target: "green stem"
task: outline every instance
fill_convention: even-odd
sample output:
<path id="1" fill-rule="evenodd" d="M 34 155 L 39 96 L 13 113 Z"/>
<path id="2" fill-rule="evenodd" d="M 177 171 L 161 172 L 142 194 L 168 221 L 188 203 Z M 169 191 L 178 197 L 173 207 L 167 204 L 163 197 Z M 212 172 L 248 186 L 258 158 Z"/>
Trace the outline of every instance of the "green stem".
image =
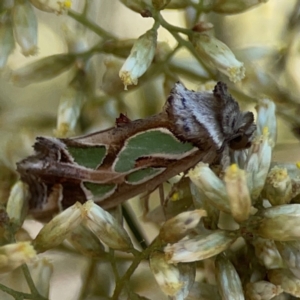
<path id="1" fill-rule="evenodd" d="M 68 15 L 74 19 L 94 32 L 98 35 L 107 39 L 116 39 L 116 37 L 112 34 L 102 28 L 95 23 L 91 21 L 90 21 L 83 15 L 76 12 L 72 10 L 68 10 Z"/>
<path id="2" fill-rule="evenodd" d="M 15 299 L 17 300 L 30 299 L 36 299 L 33 297 L 35 297 L 34 295 L 21 292 L 17 291 L 14 290 L 0 283 L 0 290 L 1 290 L 6 293 L 10 295 Z"/>
<path id="3" fill-rule="evenodd" d="M 154 251 L 158 246 L 159 248 L 160 243 L 158 240 L 154 240 L 152 244 L 146 249 L 142 252 L 136 252 L 136 255 L 132 263 L 123 276 L 116 283 L 116 285 L 113 296 L 112 295 L 112 300 L 118 300 L 119 298 L 120 293 L 121 293 L 124 286 L 125 285 L 129 282 L 130 278 L 142 260 L 147 259 L 152 251 Z"/>

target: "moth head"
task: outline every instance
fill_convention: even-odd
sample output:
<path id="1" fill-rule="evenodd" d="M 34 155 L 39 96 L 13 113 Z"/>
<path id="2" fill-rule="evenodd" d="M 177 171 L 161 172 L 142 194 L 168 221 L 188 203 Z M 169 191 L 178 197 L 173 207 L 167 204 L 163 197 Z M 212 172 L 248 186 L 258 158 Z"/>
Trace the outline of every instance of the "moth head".
<path id="1" fill-rule="evenodd" d="M 254 118 L 253 113 L 249 112 L 239 112 L 237 113 L 232 115 L 227 118 L 232 130 L 230 135 L 227 140 L 230 148 L 233 150 L 240 150 L 245 149 L 250 147 L 253 137 L 253 133 L 254 133 L 256 129 L 256 125 L 254 123 Z"/>

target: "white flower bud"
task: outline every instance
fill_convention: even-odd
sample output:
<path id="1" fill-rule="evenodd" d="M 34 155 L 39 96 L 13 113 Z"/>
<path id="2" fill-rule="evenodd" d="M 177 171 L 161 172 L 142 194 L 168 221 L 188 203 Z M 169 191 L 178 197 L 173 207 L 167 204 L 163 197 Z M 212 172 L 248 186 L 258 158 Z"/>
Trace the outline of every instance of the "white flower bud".
<path id="1" fill-rule="evenodd" d="M 257 112 L 256 125 L 257 123 L 257 134 L 258 136 L 263 135 L 264 129 L 264 128 L 268 128 L 269 134 L 269 138 L 270 136 L 272 146 L 274 146 L 276 142 L 277 136 L 277 127 L 276 116 L 275 111 L 276 113 L 276 108 L 275 103 L 266 98 L 264 99 L 259 100 L 258 104 L 256 108 Z"/>
<path id="2" fill-rule="evenodd" d="M 231 14 L 240 13 L 245 11 L 259 4 L 268 2 L 268 0 L 218 0 L 216 1 L 209 1 L 205 6 L 204 4 L 204 9 L 210 9 L 217 13 Z"/>
<path id="3" fill-rule="evenodd" d="M 30 269 L 33 280 L 37 289 L 41 295 L 49 299 L 50 282 L 53 272 L 53 266 L 49 261 L 48 259 L 44 258 L 42 258 L 33 264 Z"/>
<path id="4" fill-rule="evenodd" d="M 119 71 L 122 66 L 124 62 L 118 59 L 114 58 L 109 58 L 104 61 L 105 67 L 105 69 L 102 80 L 102 85 L 101 87 L 104 92 L 109 95 L 113 95 L 121 92 L 124 90 L 124 86 L 119 76 Z"/>
<path id="5" fill-rule="evenodd" d="M 151 7 L 151 0 L 120 0 L 125 6 L 134 11 L 142 14 L 146 11 L 148 7 Z"/>
<path id="6" fill-rule="evenodd" d="M 209 234 L 196 236 L 195 238 L 185 238 L 175 244 L 169 245 L 164 248 L 169 263 L 187 262 L 191 262 L 208 258 L 218 254 L 225 250 L 235 241 L 237 237 L 234 233 L 219 230 Z"/>
<path id="7" fill-rule="evenodd" d="M 47 250 L 57 246 L 62 243 L 64 239 L 68 237 L 71 232 L 82 222 L 81 215 L 81 210 L 82 206 L 78 201 L 74 205 L 61 212 L 42 228 L 35 239 L 34 238 L 33 244 L 35 248 L 38 252 L 43 252 Z"/>
<path id="8" fill-rule="evenodd" d="M 10 219 L 10 223 L 17 227 L 18 229 L 22 225 L 26 217 L 28 210 L 28 202 L 27 200 L 29 195 L 28 186 L 28 185 L 21 181 L 17 181 L 12 188 L 10 194 L 7 204 L 6 209 L 7 215 L 8 215 Z"/>
<path id="9" fill-rule="evenodd" d="M 57 127 L 55 133 L 56 136 L 62 138 L 74 134 L 75 127 L 78 119 L 80 115 L 81 108 L 84 101 L 85 96 L 84 85 L 85 79 L 85 74 L 79 70 L 77 74 L 74 78 L 69 84 L 65 91 L 62 94 L 58 108 L 57 121 Z"/>
<path id="10" fill-rule="evenodd" d="M 288 269 L 274 269 L 268 271 L 268 277 L 271 283 L 282 287 L 283 291 L 296 297 L 300 297 L 300 279 L 299 279 Z"/>
<path id="11" fill-rule="evenodd" d="M 161 239 L 165 242 L 172 243 L 178 241 L 188 234 L 191 230 L 195 228 L 203 216 L 207 216 L 206 210 L 202 210 L 198 210 L 190 211 L 181 213 L 165 222 L 162 227 L 159 235 Z"/>
<path id="12" fill-rule="evenodd" d="M 196 165 L 196 167 L 189 172 L 188 175 L 192 181 L 207 197 L 207 198 L 211 200 L 212 205 L 213 205 L 220 210 L 227 213 L 230 213 L 230 207 L 225 186 L 223 181 L 215 175 L 215 173 L 209 168 L 208 164 L 205 164 L 201 162 Z"/>
<path id="13" fill-rule="evenodd" d="M 0 247 L 0 273 L 10 272 L 11 271 L 23 264 L 26 263 L 30 262 L 32 259 L 36 258 L 36 252 L 33 247 L 29 242 L 19 242 L 14 244 L 10 244 Z"/>
<path id="14" fill-rule="evenodd" d="M 150 267 L 153 274 L 162 291 L 167 295 L 176 299 L 185 299 L 188 294 L 191 287 L 194 281 L 195 275 L 195 270 L 194 265 L 190 264 L 184 264 L 172 265 L 167 262 L 165 254 L 160 252 L 152 252 L 150 256 Z"/>
<path id="15" fill-rule="evenodd" d="M 38 9 L 45 12 L 52 13 L 61 14 L 67 10 L 71 8 L 72 4 L 72 0 L 59 1 L 55 0 L 30 0 L 31 4 L 37 8 Z"/>
<path id="16" fill-rule="evenodd" d="M 6 16 L 4 22 L 0 22 L 0 70 L 3 69 L 7 62 L 8 56 L 11 54 L 15 47 L 15 43 L 13 34 L 13 30 L 10 17 Z"/>
<path id="17" fill-rule="evenodd" d="M 257 234 L 262 237 L 267 239 L 271 239 L 277 241 L 283 241 L 298 240 L 300 237 L 300 233 L 299 229 L 300 223 L 300 204 L 289 204 L 287 205 L 283 205 L 272 207 L 265 209 L 261 209 L 257 215 L 251 217 L 248 224 L 249 230 Z"/>
<path id="18" fill-rule="evenodd" d="M 299 240 L 297 241 L 275 242 L 277 248 L 280 254 L 286 265 L 290 268 L 300 269 L 300 242 Z"/>
<path id="19" fill-rule="evenodd" d="M 235 57 L 233 53 L 226 44 L 215 38 L 204 33 L 193 32 L 191 36 L 190 35 L 190 40 L 199 56 L 204 62 L 215 68 L 230 78 L 228 79 L 234 83 L 242 80 L 245 76 L 245 71 L 244 64 L 238 61 Z"/>
<path id="20" fill-rule="evenodd" d="M 248 189 L 246 179 L 245 171 L 238 168 L 237 164 L 234 164 L 227 168 L 224 179 L 225 183 L 231 210 L 231 214 L 236 222 L 242 222 L 248 219 L 250 213 L 251 205 L 251 200 Z"/>
<path id="21" fill-rule="evenodd" d="M 37 37 L 38 32 L 37 23 L 37 19 L 33 8 L 28 0 L 17 0 L 14 6 L 13 11 L 13 20 L 14 32 L 15 38 L 22 50 L 23 55 L 26 56 L 35 55 L 37 52 Z"/>
<path id="22" fill-rule="evenodd" d="M 277 286 L 267 281 L 256 281 L 258 282 L 248 283 L 246 286 L 245 295 L 247 300 L 269 300 L 278 295 L 280 295 L 283 291 L 281 287 L 282 286 Z"/>
<path id="23" fill-rule="evenodd" d="M 120 226 L 116 219 L 110 214 L 97 205 L 91 200 L 83 204 L 83 218 L 87 227 L 103 242 L 109 247 L 116 250 L 121 250 L 125 251 L 133 248 L 130 238 L 124 228 Z"/>
<path id="24" fill-rule="evenodd" d="M 222 257 L 223 256 L 218 256 L 215 262 L 216 272 L 217 284 L 219 288 L 219 291 L 223 300 L 245 300 L 242 286 L 241 281 L 237 272 L 231 262 L 227 259 Z"/>
<path id="25" fill-rule="evenodd" d="M 88 257 L 95 258 L 99 258 L 103 257 L 105 253 L 104 248 L 104 247 L 94 233 L 93 233 L 87 228 L 83 225 L 81 223 L 78 227 L 73 230 L 68 238 L 68 240 L 79 252 Z"/>
<path id="26" fill-rule="evenodd" d="M 263 192 L 264 197 L 268 199 L 270 203 L 274 206 L 289 203 L 291 200 L 293 195 L 292 184 L 291 178 L 290 178 L 286 169 L 275 166 L 276 167 L 272 168 L 267 177 Z"/>
<path id="27" fill-rule="evenodd" d="M 268 130 L 266 127 L 263 131 L 263 135 L 258 137 L 253 141 L 248 153 L 248 160 L 245 165 L 245 170 L 247 174 L 247 184 L 249 188 L 251 195 L 254 200 L 258 198 L 264 186 L 269 170 L 271 162 L 272 152 L 272 148 L 269 139 L 269 135 Z"/>
<path id="28" fill-rule="evenodd" d="M 255 249 L 255 253 L 257 257 L 261 264 L 265 266 L 268 269 L 275 268 L 279 268 L 283 266 L 283 262 L 278 250 L 274 242 L 274 241 L 261 238 L 258 237 L 253 240 L 252 244 L 254 245 Z"/>
<path id="29" fill-rule="evenodd" d="M 76 58 L 74 55 L 64 54 L 59 54 L 55 55 L 46 57 L 24 66 L 19 69 L 13 71 L 12 74 L 11 79 L 15 85 L 22 87 L 30 84 L 35 83 L 53 78 L 69 69 L 74 63 Z"/>
<path id="30" fill-rule="evenodd" d="M 147 70 L 151 64 L 155 54 L 157 39 L 157 32 L 155 29 L 151 29 L 137 39 L 132 48 L 130 54 L 123 65 L 119 73 L 119 75 L 124 84 L 126 90 L 128 85 L 137 85 L 138 81 L 138 78 L 142 76 Z"/>

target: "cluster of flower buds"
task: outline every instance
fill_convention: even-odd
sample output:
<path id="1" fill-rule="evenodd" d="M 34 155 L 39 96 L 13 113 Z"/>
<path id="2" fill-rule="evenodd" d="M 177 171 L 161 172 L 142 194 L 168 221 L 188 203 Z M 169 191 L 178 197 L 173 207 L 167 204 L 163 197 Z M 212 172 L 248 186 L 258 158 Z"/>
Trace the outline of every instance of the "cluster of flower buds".
<path id="1" fill-rule="evenodd" d="M 24 56 L 29 56 L 37 54 L 38 46 L 38 25 L 33 6 L 39 9 L 47 12 L 60 13 L 71 7 L 71 1 L 39 0 L 13 0 L 11 1 L 3 1 L 0 6 L 0 70 L 4 68 L 7 62 L 9 56 L 13 51 L 15 47 L 15 41 L 19 45 Z"/>

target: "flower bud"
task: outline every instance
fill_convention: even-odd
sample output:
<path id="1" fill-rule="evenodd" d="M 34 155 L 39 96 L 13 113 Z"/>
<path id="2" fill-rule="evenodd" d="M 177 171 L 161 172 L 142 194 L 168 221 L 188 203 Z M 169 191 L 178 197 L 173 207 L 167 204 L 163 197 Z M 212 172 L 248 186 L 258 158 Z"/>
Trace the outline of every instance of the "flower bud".
<path id="1" fill-rule="evenodd" d="M 147 70 L 151 64 L 155 54 L 157 39 L 157 32 L 155 29 L 151 29 L 137 39 L 132 48 L 130 54 L 123 65 L 119 73 L 119 75 L 124 84 L 126 90 L 128 85 L 137 85 L 138 81 L 138 78 L 142 76 Z"/>
<path id="2" fill-rule="evenodd" d="M 28 185 L 21 181 L 17 181 L 12 188 L 11 191 L 7 204 L 6 209 L 7 215 L 8 215 L 10 219 L 10 223 L 17 228 L 21 227 L 26 217 L 28 210 L 28 201 L 27 201 L 29 194 Z"/>
<path id="3" fill-rule="evenodd" d="M 59 1 L 55 0 L 30 0 L 31 4 L 37 8 L 38 9 L 45 12 L 52 13 L 61 14 L 65 11 L 71 8 L 72 4 L 72 0 Z"/>
<path id="4" fill-rule="evenodd" d="M 106 68 L 103 75 L 102 81 L 102 85 L 101 87 L 104 92 L 109 95 L 114 95 L 119 93 L 123 91 L 124 90 L 124 86 L 118 74 L 120 69 L 122 66 L 124 62 L 115 58 L 110 58 L 112 59 L 107 59 L 104 61 L 105 67 Z"/>
<path id="5" fill-rule="evenodd" d="M 240 13 L 245 11 L 259 4 L 268 2 L 268 0 L 224 0 L 218 0 L 216 1 L 211 1 L 204 5 L 203 9 L 208 10 L 212 9 L 211 10 L 217 13 L 232 14 Z"/>
<path id="6" fill-rule="evenodd" d="M 270 203 L 274 206 L 289 203 L 291 200 L 293 195 L 292 184 L 291 178 L 290 178 L 286 169 L 275 166 L 269 173 L 264 187 L 264 197 L 268 199 Z"/>
<path id="7" fill-rule="evenodd" d="M 35 83 L 53 78 L 71 68 L 74 63 L 76 58 L 74 55 L 66 54 L 57 54 L 59 55 L 54 55 L 43 58 L 25 66 L 12 72 L 12 76 L 11 78 L 14 84 L 18 86 L 23 87 L 33 83 Z"/>
<path id="8" fill-rule="evenodd" d="M 13 17 L 14 35 L 17 42 L 22 50 L 22 54 L 25 56 L 35 55 L 37 52 L 37 40 L 38 34 L 37 29 L 38 31 L 37 19 L 33 8 L 28 0 L 17 0 L 14 6 L 13 11 Z"/>
<path id="9" fill-rule="evenodd" d="M 99 258 L 103 257 L 105 253 L 104 248 L 104 247 L 96 236 L 87 228 L 83 225 L 81 223 L 78 227 L 73 230 L 68 238 L 68 240 L 75 248 L 77 250 L 85 256 L 93 258 Z"/>
<path id="10" fill-rule="evenodd" d="M 245 170 L 247 174 L 247 184 L 251 193 L 251 197 L 255 200 L 258 198 L 264 186 L 271 163 L 272 149 L 268 136 L 269 136 L 268 130 L 266 127 L 263 131 L 263 135 L 258 137 L 253 141 L 248 153 L 248 160 L 245 165 Z"/>
<path id="11" fill-rule="evenodd" d="M 212 205 L 213 205 L 220 210 L 227 213 L 230 213 L 230 207 L 225 186 L 222 180 L 216 176 L 214 172 L 210 169 L 208 165 L 200 162 L 197 166 L 188 173 L 188 175 L 193 183 L 211 200 Z"/>
<path id="12" fill-rule="evenodd" d="M 215 261 L 216 273 L 217 284 L 219 288 L 219 293 L 221 294 L 222 300 L 240 300 L 244 299 L 244 295 L 242 286 L 241 281 L 237 272 L 231 262 L 227 259 L 219 255 Z"/>
<path id="13" fill-rule="evenodd" d="M 65 91 L 62 94 L 58 108 L 57 121 L 57 128 L 55 132 L 56 136 L 62 138 L 74 134 L 75 127 L 78 119 L 80 115 L 81 108 L 84 101 L 85 95 L 84 90 L 85 74 L 79 70 L 77 74 L 74 78 L 69 84 Z"/>
<path id="14" fill-rule="evenodd" d="M 300 241 L 288 241 L 284 242 L 275 242 L 277 248 L 282 258 L 288 267 L 291 268 L 300 269 Z"/>
<path id="15" fill-rule="evenodd" d="M 152 4 L 155 9 L 157 10 L 161 10 L 165 8 L 170 2 L 172 0 L 152 0 Z"/>
<path id="16" fill-rule="evenodd" d="M 166 246 L 164 249 L 165 254 L 167 255 L 167 259 L 169 263 L 187 262 L 191 262 L 208 258 L 216 255 L 227 249 L 236 239 L 237 237 L 234 233 L 218 230 L 206 235 L 200 235 L 195 237 L 191 239 L 185 238 L 178 242 L 174 244 Z"/>
<path id="17" fill-rule="evenodd" d="M 0 247 L 0 273 L 10 272 L 11 271 L 23 264 L 28 262 L 35 258 L 36 258 L 36 252 L 30 242 L 19 242 L 14 244 L 10 244 Z"/>
<path id="18" fill-rule="evenodd" d="M 125 6 L 134 11 L 143 15 L 148 8 L 151 7 L 151 0 L 120 0 Z"/>
<path id="19" fill-rule="evenodd" d="M 83 204 L 83 218 L 87 227 L 103 242 L 109 247 L 116 250 L 121 250 L 125 251 L 133 248 L 130 238 L 125 230 L 120 225 L 114 217 L 110 214 L 97 205 L 91 200 Z"/>
<path id="20" fill-rule="evenodd" d="M 258 300 L 256 299 L 263 300 L 269 300 L 276 296 L 281 294 L 283 291 L 281 287 L 282 286 L 277 286 L 267 281 L 256 281 L 258 282 L 248 283 L 246 286 L 245 295 L 247 300 Z"/>
<path id="21" fill-rule="evenodd" d="M 208 63 L 211 67 L 215 68 L 225 75 L 229 77 L 229 80 L 235 83 L 242 80 L 245 76 L 245 71 L 244 64 L 238 61 L 235 57 L 233 53 L 226 44 L 215 38 L 204 33 L 193 32 L 189 38 L 197 53 L 202 60 L 204 62 Z"/>
<path id="22" fill-rule="evenodd" d="M 71 232 L 82 222 L 81 215 L 81 209 L 82 205 L 77 201 L 74 205 L 61 212 L 42 228 L 33 242 L 34 248 L 39 252 L 43 252 L 47 250 L 55 247 L 62 243 L 64 239 L 68 237 Z"/>
<path id="23" fill-rule="evenodd" d="M 194 281 L 195 275 L 195 268 L 193 264 L 184 264 L 172 265 L 167 262 L 165 254 L 160 252 L 152 252 L 150 256 L 150 266 L 151 270 L 154 275 L 157 282 L 161 289 L 167 296 L 171 297 L 175 297 L 175 299 L 185 299 L 187 296 L 192 285 Z"/>
<path id="24" fill-rule="evenodd" d="M 239 169 L 237 165 L 234 164 L 227 168 L 224 179 L 225 183 L 231 210 L 231 213 L 235 221 L 239 223 L 244 221 L 248 219 L 250 213 L 251 205 L 251 200 L 246 182 L 246 178 L 245 171 Z"/>
<path id="25" fill-rule="evenodd" d="M 285 241 L 296 240 L 300 238 L 300 233 L 299 229 L 300 223 L 300 204 L 291 204 L 287 205 L 282 205 L 259 210 L 259 214 L 252 216 L 249 220 L 248 226 L 250 231 L 257 234 L 262 237 L 267 239 L 271 239 L 277 241 Z"/>
<path id="26" fill-rule="evenodd" d="M 53 272 L 53 266 L 48 259 L 44 258 L 42 258 L 33 264 L 30 269 L 33 280 L 37 289 L 40 294 L 48 299 L 49 298 L 50 282 Z"/>
<path id="27" fill-rule="evenodd" d="M 283 262 L 274 242 L 274 241 L 261 238 L 258 237 L 253 240 L 252 244 L 254 245 L 255 249 L 255 253 L 257 257 L 261 264 L 265 266 L 268 269 L 275 268 L 279 268 L 283 266 Z"/>
<path id="28" fill-rule="evenodd" d="M 13 34 L 13 30 L 10 17 L 7 15 L 5 18 L 4 22 L 0 22 L 0 70 L 3 69 L 7 62 L 7 60 L 9 56 L 13 51 L 15 47 L 15 43 Z"/>
<path id="29" fill-rule="evenodd" d="M 190 211 L 181 213 L 174 217 L 166 221 L 161 228 L 159 236 L 164 242 L 173 243 L 178 241 L 188 234 L 189 232 L 197 226 L 201 218 L 202 217 L 207 215 L 205 210 L 198 210 Z"/>
<path id="30" fill-rule="evenodd" d="M 299 279 L 288 269 L 274 269 L 268 271 L 268 277 L 271 283 L 282 287 L 283 291 L 296 297 L 300 297 L 300 279 Z"/>
<path id="31" fill-rule="evenodd" d="M 276 117 L 275 110 L 276 112 L 276 107 L 274 103 L 268 99 L 264 98 L 266 99 L 261 99 L 256 107 L 257 113 L 257 119 L 256 123 L 257 125 L 257 134 L 258 136 L 263 135 L 264 128 L 268 128 L 269 134 L 269 138 L 270 136 L 272 146 L 274 146 L 276 142 L 277 136 L 277 126 Z"/>

